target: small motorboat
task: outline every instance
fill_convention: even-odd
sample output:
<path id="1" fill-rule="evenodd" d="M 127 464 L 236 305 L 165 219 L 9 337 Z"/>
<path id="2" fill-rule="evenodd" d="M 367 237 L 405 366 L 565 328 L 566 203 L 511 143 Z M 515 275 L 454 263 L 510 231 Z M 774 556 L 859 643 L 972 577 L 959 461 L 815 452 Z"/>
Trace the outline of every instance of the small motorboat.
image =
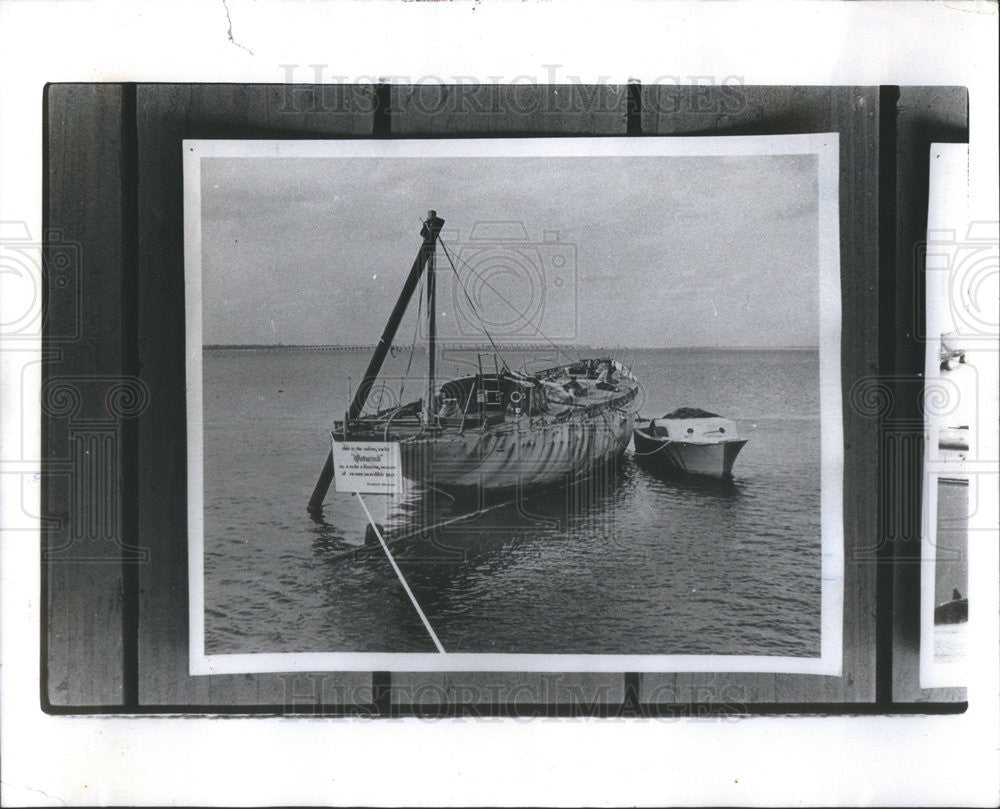
<path id="1" fill-rule="evenodd" d="M 732 477 L 732 468 L 737 456 L 748 440 L 739 438 L 736 422 L 696 408 L 680 408 L 658 419 L 650 419 L 649 424 L 633 429 L 636 460 L 649 468 L 665 474 L 689 474 L 724 479 Z"/>
<path id="2" fill-rule="evenodd" d="M 962 596 L 958 589 L 953 589 L 952 598 L 949 600 L 935 606 L 934 611 L 934 624 L 951 624 L 964 622 L 968 620 L 968 599 Z"/>

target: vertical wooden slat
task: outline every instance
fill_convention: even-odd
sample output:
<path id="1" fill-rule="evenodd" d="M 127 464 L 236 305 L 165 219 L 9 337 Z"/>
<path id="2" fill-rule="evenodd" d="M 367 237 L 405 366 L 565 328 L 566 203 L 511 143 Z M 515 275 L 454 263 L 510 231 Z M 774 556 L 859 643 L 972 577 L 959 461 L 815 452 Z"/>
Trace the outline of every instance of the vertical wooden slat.
<path id="1" fill-rule="evenodd" d="M 676 693 L 683 699 L 699 681 L 710 683 L 715 692 L 730 699 L 745 696 L 750 703 L 770 701 L 792 704 L 819 702 L 871 702 L 874 698 L 875 668 L 875 564 L 866 551 L 876 547 L 878 503 L 876 485 L 878 422 L 851 408 L 847 394 L 854 382 L 878 371 L 878 310 L 878 182 L 879 88 L 765 87 L 655 87 L 643 87 L 641 115 L 643 134 L 700 135 L 771 135 L 834 131 L 840 134 L 840 235 L 843 332 L 841 356 L 844 397 L 845 481 L 844 493 L 845 569 L 843 677 L 784 675 L 684 675 L 643 675 L 642 698 L 656 701 L 658 695 Z"/>
<path id="2" fill-rule="evenodd" d="M 880 90 L 876 88 L 839 88 L 830 92 L 828 118 L 819 122 L 840 133 L 841 276 L 842 314 L 841 364 L 844 448 L 844 650 L 843 675 L 839 678 L 826 678 L 814 685 L 802 678 L 778 696 L 780 701 L 797 693 L 805 700 L 813 688 L 828 701 L 868 702 L 875 699 L 876 653 L 875 638 L 876 564 L 867 551 L 877 546 L 879 501 L 876 485 L 878 454 L 878 423 L 853 407 L 849 393 L 857 381 L 877 371 L 879 334 L 877 281 L 879 268 L 879 211 L 878 207 Z"/>
<path id="3" fill-rule="evenodd" d="M 931 143 L 939 142 L 968 142 L 968 93 L 964 87 L 899 87 L 896 109 L 895 230 L 887 236 L 895 239 L 895 284 L 891 303 L 896 327 L 887 337 L 895 395 L 894 431 L 905 434 L 917 449 L 916 462 L 909 467 L 891 467 L 885 472 L 893 478 L 888 482 L 907 513 L 910 530 L 892 536 L 893 584 L 892 692 L 894 702 L 963 701 L 966 697 L 965 688 L 921 690 L 919 682 L 921 515 L 923 416 L 920 402 L 926 349 L 938 335 L 926 335 L 924 253 L 919 248 L 926 238 Z"/>
<path id="4" fill-rule="evenodd" d="M 370 88 L 243 85 L 139 85 L 136 102 L 139 176 L 139 350 L 143 377 L 150 389 L 150 407 L 139 424 L 139 524 L 143 543 L 150 549 L 151 561 L 139 570 L 139 700 L 142 705 L 208 706 L 213 705 L 266 705 L 282 712 L 307 705 L 320 709 L 372 698 L 370 674 L 325 674 L 296 679 L 278 675 L 188 676 L 187 514 L 186 509 L 185 311 L 183 245 L 182 138 L 364 137 L 371 135 L 373 106 Z"/>
<path id="5" fill-rule="evenodd" d="M 617 86 L 552 85 L 548 86 L 468 86 L 421 85 L 392 87 L 390 125 L 392 137 L 433 136 L 456 137 L 494 135 L 570 136 L 575 135 L 626 135 L 627 87 Z M 625 692 L 622 674 L 587 673 L 583 674 L 488 673 L 398 673 L 392 675 L 390 692 L 394 707 L 414 710 L 465 705 L 502 712 L 516 706 L 559 705 L 578 713 L 587 713 L 601 706 L 621 704 Z"/>
<path id="6" fill-rule="evenodd" d="M 121 229 L 121 88 L 117 85 L 54 85 L 47 87 L 46 256 L 47 285 L 42 394 L 44 488 L 43 492 L 43 570 L 45 619 L 43 696 L 53 708 L 122 705 L 123 697 L 121 467 L 121 392 L 136 382 L 122 378 L 122 336 L 119 312 L 122 276 Z"/>

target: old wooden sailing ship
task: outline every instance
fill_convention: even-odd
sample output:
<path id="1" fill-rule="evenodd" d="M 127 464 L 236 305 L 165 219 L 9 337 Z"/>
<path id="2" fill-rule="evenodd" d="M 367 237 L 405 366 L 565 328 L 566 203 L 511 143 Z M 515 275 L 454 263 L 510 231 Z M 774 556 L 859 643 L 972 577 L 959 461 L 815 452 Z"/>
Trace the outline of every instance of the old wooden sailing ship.
<path id="1" fill-rule="evenodd" d="M 443 490 L 503 489 L 540 486 L 567 481 L 623 453 L 631 437 L 634 420 L 633 404 L 639 385 L 628 366 L 610 357 L 579 358 L 538 372 L 515 371 L 496 353 L 479 356 L 476 372 L 438 384 L 436 377 L 435 276 L 439 234 L 444 221 L 431 210 L 421 229 L 422 244 L 362 380 L 342 421 L 335 423 L 332 441 L 398 442 L 404 477 Z M 422 274 L 426 278 L 428 354 L 426 389 L 422 398 L 364 415 L 363 409 Z M 332 453 L 328 457 L 309 503 L 310 511 L 320 510 L 333 476 Z"/>

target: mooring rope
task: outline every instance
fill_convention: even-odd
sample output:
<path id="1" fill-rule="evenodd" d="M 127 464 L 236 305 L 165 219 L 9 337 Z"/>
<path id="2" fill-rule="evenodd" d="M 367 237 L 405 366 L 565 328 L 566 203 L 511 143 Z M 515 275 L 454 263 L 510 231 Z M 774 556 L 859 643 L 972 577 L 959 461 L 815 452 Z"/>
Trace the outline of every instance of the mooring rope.
<path id="1" fill-rule="evenodd" d="M 667 438 L 662 444 L 647 452 L 640 451 L 636 445 L 633 451 L 634 455 L 643 457 L 655 454 L 662 451 L 669 444 L 674 443 L 674 439 Z M 657 440 L 661 438 L 661 436 L 657 436 L 647 430 L 639 429 L 640 432 L 648 433 L 653 440 Z M 638 418 L 637 421 L 644 421 L 647 419 Z"/>
<path id="2" fill-rule="evenodd" d="M 420 606 L 393 557 L 382 535 L 371 514 L 359 493 L 355 493 L 391 565 L 435 645 L 438 652 L 444 654 L 445 650 Z"/>

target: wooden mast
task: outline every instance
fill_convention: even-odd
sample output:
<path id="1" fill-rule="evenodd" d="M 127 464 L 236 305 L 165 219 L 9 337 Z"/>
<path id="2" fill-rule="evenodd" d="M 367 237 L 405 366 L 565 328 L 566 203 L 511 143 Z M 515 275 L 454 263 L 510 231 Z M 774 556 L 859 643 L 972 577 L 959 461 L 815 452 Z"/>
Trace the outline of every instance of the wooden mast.
<path id="1" fill-rule="evenodd" d="M 427 256 L 426 273 L 428 317 L 428 379 L 423 411 L 424 423 L 428 425 L 433 424 L 434 411 L 436 344 L 436 245 L 432 244 Z M 429 210 L 426 222 L 439 221 L 434 210 Z"/>
<path id="2" fill-rule="evenodd" d="M 425 266 L 433 260 L 437 238 L 444 221 L 436 216 L 436 211 L 430 211 L 427 219 L 423 224 L 421 230 L 423 241 L 401 292 L 387 322 L 381 338 L 374 352 L 364 376 L 354 396 L 346 417 L 348 423 L 360 415 L 376 378 L 381 368 Z M 313 512 L 320 511 L 333 477 L 332 448 L 327 457 L 308 504 L 308 511 Z"/>

